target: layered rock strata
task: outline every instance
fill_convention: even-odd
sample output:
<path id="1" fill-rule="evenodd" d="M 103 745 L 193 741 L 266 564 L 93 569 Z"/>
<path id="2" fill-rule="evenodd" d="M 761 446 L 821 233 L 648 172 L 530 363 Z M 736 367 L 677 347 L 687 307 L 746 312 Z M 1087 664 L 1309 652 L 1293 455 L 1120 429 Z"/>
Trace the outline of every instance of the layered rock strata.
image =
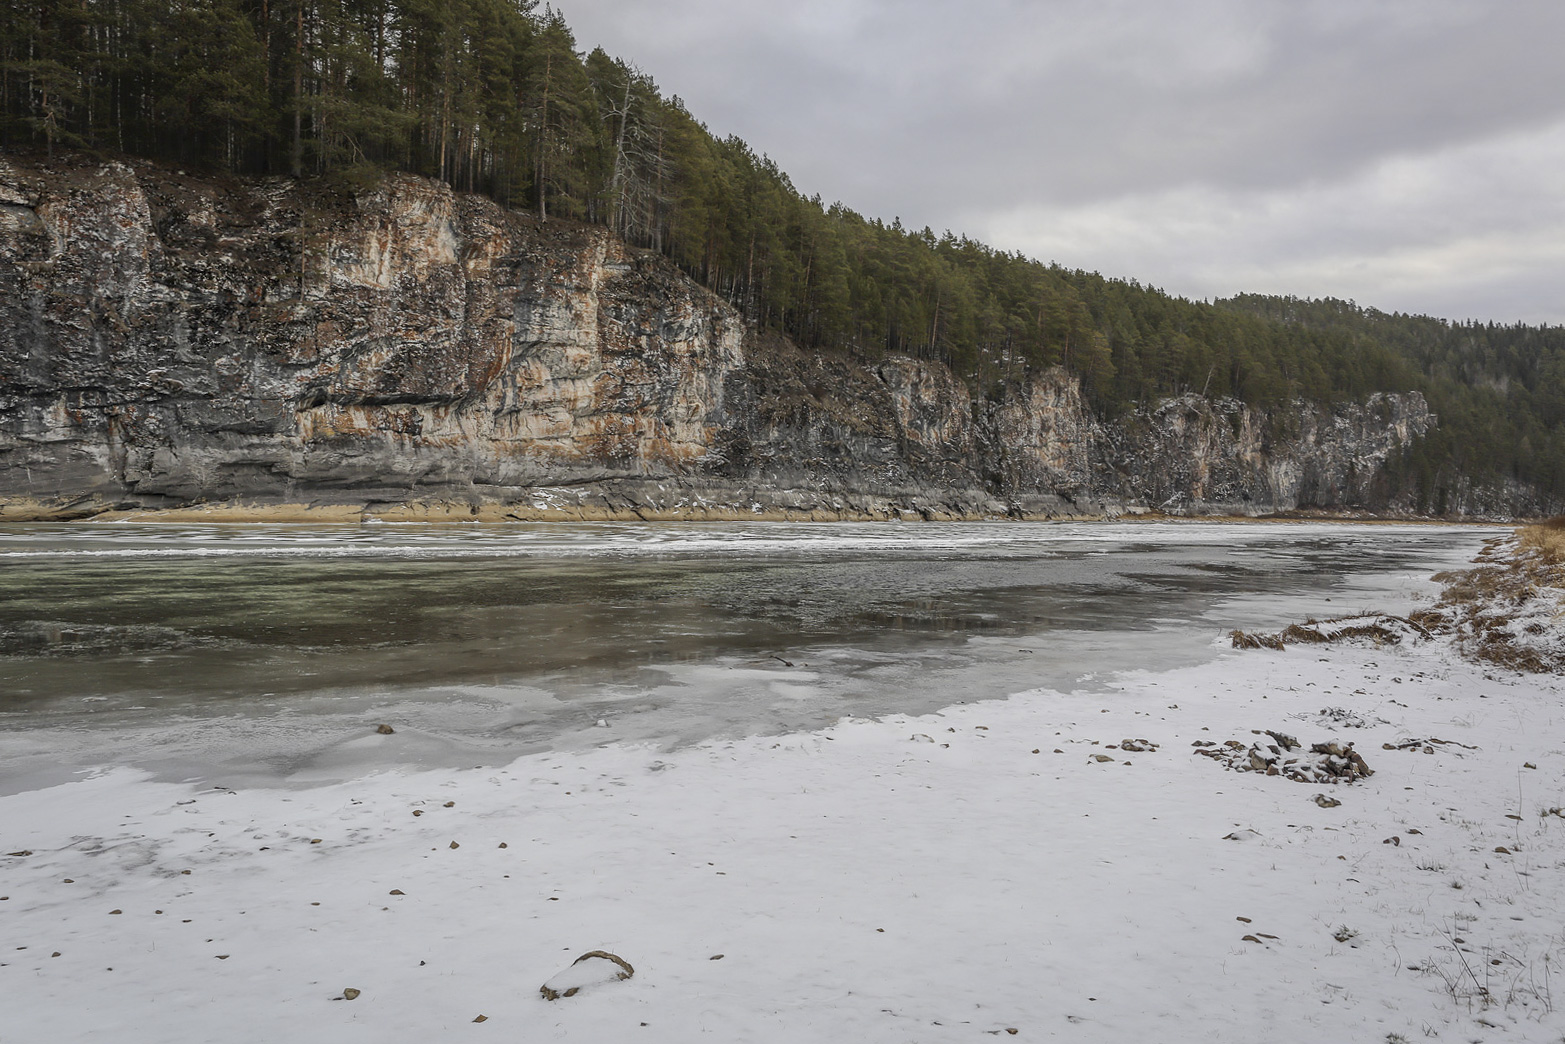
<path id="1" fill-rule="evenodd" d="M 1305 509 L 1391 511 L 1383 463 L 1436 422 L 1419 394 L 1387 395 L 1332 409 L 1300 403 L 1272 412 L 1187 395 L 1108 422 L 1095 418 L 1069 374 L 1049 370 L 999 399 L 980 399 L 939 363 L 812 353 L 748 327 L 740 313 L 655 255 L 628 248 L 601 228 L 535 219 L 427 180 L 399 175 L 356 195 L 292 181 L 202 179 L 144 163 L 0 158 L 0 519 L 75 518 L 163 510 L 217 517 L 426 518 L 875 518 L 1098 517 L 1126 512 L 1260 514 Z"/>

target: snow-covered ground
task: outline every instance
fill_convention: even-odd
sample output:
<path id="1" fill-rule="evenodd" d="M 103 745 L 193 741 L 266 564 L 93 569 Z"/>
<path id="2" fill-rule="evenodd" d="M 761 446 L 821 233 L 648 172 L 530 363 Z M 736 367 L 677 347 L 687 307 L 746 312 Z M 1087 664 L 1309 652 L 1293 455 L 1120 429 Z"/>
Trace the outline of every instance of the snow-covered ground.
<path id="1" fill-rule="evenodd" d="M 155 782 L 127 768 L 1 798 L 0 1042 L 307 1041 L 960 1041 L 1015 1038 L 1096 1041 L 1557 1041 L 1565 1032 L 1565 742 L 1561 679 L 1485 671 L 1432 641 L 1415 647 L 1329 646 L 1224 653 L 1204 666 L 1124 676 L 1105 693 L 1031 692 L 923 716 L 847 722 L 813 733 L 706 743 L 669 752 L 631 745 L 523 757 L 503 769 L 383 774 L 312 788 L 243 789 Z M 1339 787 L 1227 769 L 1193 743 L 1270 743 L 1253 729 L 1355 745 L 1375 775 Z M 608 950 L 635 968 L 625 981 L 584 969 L 562 975 L 582 953 Z M 544 1001 L 542 983 L 598 981 L 573 997 Z M 1125 738 L 1150 741 L 1157 749 L 1116 749 Z M 393 740 L 366 727 L 363 747 Z"/>

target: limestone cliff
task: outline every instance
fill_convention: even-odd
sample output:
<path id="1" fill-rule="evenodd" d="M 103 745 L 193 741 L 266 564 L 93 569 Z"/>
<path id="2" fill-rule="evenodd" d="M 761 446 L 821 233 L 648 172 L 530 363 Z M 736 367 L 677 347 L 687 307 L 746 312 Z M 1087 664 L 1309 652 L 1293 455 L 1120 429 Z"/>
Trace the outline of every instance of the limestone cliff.
<path id="1" fill-rule="evenodd" d="M 331 517 L 961 518 L 1094 516 L 1130 511 L 1257 514 L 1301 508 L 1391 510 L 1380 474 L 1388 454 L 1435 423 L 1418 394 L 1384 396 L 1333 410 L 1301 404 L 1271 413 L 1188 395 L 1106 422 L 1094 417 L 1069 375 L 1052 370 L 996 399 L 979 398 L 940 364 L 810 353 L 748 328 L 739 313 L 654 255 L 629 249 L 600 228 L 537 220 L 426 180 L 400 175 L 354 197 L 311 183 L 201 179 L 147 164 L 64 159 L 51 165 L 0 156 L 0 518 L 68 518 L 127 511 L 225 505 L 250 514 L 318 512 Z"/>

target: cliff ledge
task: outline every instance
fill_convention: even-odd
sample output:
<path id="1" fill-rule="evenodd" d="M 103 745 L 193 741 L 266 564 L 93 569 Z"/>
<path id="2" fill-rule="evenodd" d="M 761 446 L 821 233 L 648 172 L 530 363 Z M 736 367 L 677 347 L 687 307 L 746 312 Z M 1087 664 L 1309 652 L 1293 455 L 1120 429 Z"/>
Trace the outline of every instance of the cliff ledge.
<path id="1" fill-rule="evenodd" d="M 999 400 L 978 399 L 942 365 L 908 358 L 818 355 L 749 328 L 737 311 L 655 255 L 627 248 L 601 228 L 537 220 L 418 177 L 395 176 L 355 198 L 287 180 L 202 179 L 149 164 L 66 157 L 52 164 L 0 155 L 0 519 L 67 519 L 161 510 L 221 517 L 442 519 L 457 518 L 1065 518 L 1140 513 L 1255 515 L 1303 510 L 1396 513 L 1382 470 L 1389 455 L 1436 423 L 1417 392 L 1329 408 L 1301 403 L 1270 411 L 1194 396 L 1162 401 L 1107 424 L 1093 415 L 1069 374 L 1049 370 Z"/>

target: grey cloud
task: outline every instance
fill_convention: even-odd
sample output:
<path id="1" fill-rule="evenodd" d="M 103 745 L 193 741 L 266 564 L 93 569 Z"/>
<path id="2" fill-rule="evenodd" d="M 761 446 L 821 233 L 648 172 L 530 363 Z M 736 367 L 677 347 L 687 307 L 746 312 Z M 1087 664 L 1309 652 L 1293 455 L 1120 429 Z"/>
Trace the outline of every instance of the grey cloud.
<path id="1" fill-rule="evenodd" d="M 1320 185 L 1353 184 L 1397 157 L 1428 157 L 1538 130 L 1565 119 L 1565 66 L 1556 53 L 1565 33 L 1565 4 L 1532 2 L 1255 0 L 1060 2 L 908 0 L 812 0 L 786 5 L 708 0 L 575 0 L 562 5 L 584 48 L 598 44 L 637 63 L 721 135 L 736 133 L 780 163 L 800 188 L 875 216 L 988 235 L 1016 211 L 1087 212 L 1191 186 L 1237 214 L 1263 200 L 1347 197 L 1314 192 Z M 1259 218 L 1254 226 L 1276 240 L 1219 238 L 1234 255 L 1234 278 L 1255 274 L 1255 258 L 1272 257 L 1276 272 L 1292 271 L 1299 251 L 1384 253 L 1441 236 L 1468 236 L 1471 223 L 1432 213 L 1381 218 L 1366 208 L 1363 227 L 1315 221 L 1340 237 L 1328 243 Z M 1545 188 L 1485 183 L 1467 183 L 1467 208 L 1509 227 Z M 1108 251 L 1131 267 L 1115 273 L 1141 276 L 1133 239 L 1105 226 Z M 1475 273 L 1470 308 L 1517 308 L 1514 294 L 1481 287 Z M 1006 244 L 1040 255 L 1049 241 L 1008 238 Z M 1543 310 L 1565 319 L 1565 304 L 1550 302 Z M 1189 224 L 1188 215 L 1169 214 L 1171 225 Z M 1437 162 L 1424 176 L 1442 178 Z"/>

